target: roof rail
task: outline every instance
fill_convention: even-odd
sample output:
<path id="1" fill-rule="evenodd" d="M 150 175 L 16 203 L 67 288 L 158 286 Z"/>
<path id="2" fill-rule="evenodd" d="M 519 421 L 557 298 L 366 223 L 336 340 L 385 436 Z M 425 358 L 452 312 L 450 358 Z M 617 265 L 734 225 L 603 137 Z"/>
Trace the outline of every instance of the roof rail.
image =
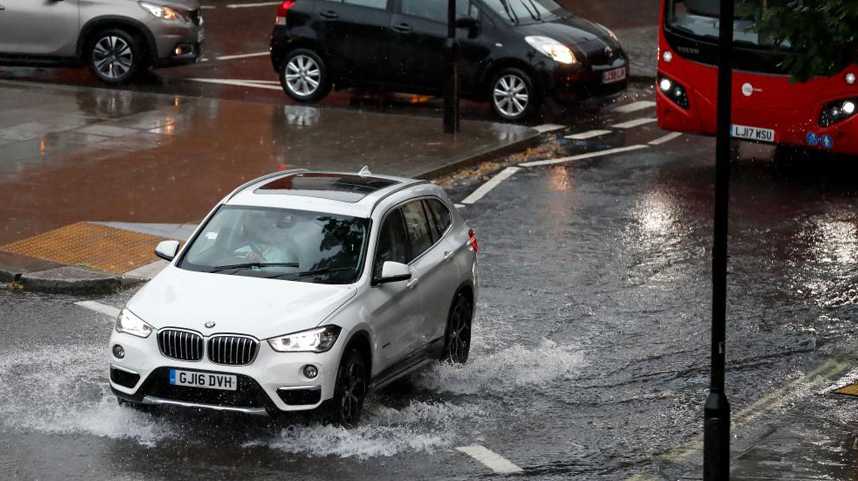
<path id="1" fill-rule="evenodd" d="M 292 169 L 284 171 L 280 171 L 267 174 L 249 181 L 241 185 L 229 194 L 226 200 L 228 201 L 234 198 L 238 194 L 254 184 L 267 180 L 271 180 L 309 171 L 308 169 L 302 168 L 300 169 Z"/>
<path id="2" fill-rule="evenodd" d="M 386 193 L 377 199 L 374 203 L 370 212 L 374 212 L 375 210 L 382 201 L 391 196 L 408 188 L 424 184 L 429 184 L 428 180 L 415 180 L 411 182 L 404 182 L 400 184 L 394 189 Z"/>

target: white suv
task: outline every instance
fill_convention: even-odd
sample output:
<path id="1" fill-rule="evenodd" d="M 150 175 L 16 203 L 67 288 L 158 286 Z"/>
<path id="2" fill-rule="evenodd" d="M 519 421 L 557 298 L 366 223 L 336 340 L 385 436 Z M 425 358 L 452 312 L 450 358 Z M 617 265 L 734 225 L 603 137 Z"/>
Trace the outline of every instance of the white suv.
<path id="1" fill-rule="evenodd" d="M 464 363 L 468 357 L 477 293 L 477 240 L 442 189 L 425 181 L 373 175 L 302 171 L 280 172 L 251 181 L 227 196 L 214 208 L 182 249 L 177 241 L 164 241 L 155 252 L 171 264 L 138 292 L 121 311 L 111 337 L 110 384 L 120 403 L 136 406 L 171 405 L 259 414 L 321 409 L 331 421 L 350 427 L 357 423 L 367 393 L 436 360 Z"/>

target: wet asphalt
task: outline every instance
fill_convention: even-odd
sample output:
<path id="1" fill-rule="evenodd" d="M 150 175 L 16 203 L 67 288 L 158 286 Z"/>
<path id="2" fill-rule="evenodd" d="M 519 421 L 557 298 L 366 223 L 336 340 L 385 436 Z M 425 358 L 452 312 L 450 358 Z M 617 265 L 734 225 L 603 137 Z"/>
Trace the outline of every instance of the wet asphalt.
<path id="1" fill-rule="evenodd" d="M 709 281 L 714 143 L 709 139 L 685 136 L 657 148 L 554 166 L 522 170 L 462 213 L 477 230 L 481 246 L 482 289 L 471 361 L 463 368 L 437 366 L 370 398 L 364 423 L 352 432 L 300 420 L 284 426 L 252 418 L 169 411 L 153 416 L 117 407 L 106 386 L 107 341 L 112 320 L 74 305 L 79 299 L 0 290 L 0 447 L 0 477 L 7 479 L 144 479 L 148 480 L 219 479 L 451 479 L 493 478 L 490 470 L 452 448 L 480 443 L 521 467 L 528 479 L 624 480 L 637 474 L 659 474 L 664 454 L 698 440 L 708 379 Z M 764 156 L 735 162 L 732 188 L 728 326 L 728 392 L 735 414 L 831 357 L 848 352 L 856 337 L 854 281 L 858 251 L 855 168 L 840 161 L 777 163 Z M 663 135 L 652 125 L 598 142 L 597 148 Z M 595 144 L 560 140 L 561 151 L 584 152 Z M 733 430 L 738 442 L 755 434 L 754 426 L 739 424 Z M 459 200 L 476 186 L 467 182 L 450 189 Z M 99 300 L 120 308 L 130 291 Z M 848 413 L 849 399 L 836 402 Z"/>

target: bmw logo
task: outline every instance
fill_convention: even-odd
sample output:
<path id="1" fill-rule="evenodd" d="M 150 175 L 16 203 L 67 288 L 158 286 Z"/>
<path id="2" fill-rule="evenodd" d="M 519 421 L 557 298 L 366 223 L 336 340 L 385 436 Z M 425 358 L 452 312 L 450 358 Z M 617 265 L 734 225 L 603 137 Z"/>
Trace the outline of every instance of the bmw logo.
<path id="1" fill-rule="evenodd" d="M 610 47 L 606 47 L 604 51 L 605 55 L 610 58 L 611 57 L 613 56 L 614 52 L 612 48 Z"/>
<path id="2" fill-rule="evenodd" d="M 204 324 L 204 326 L 209 329 L 215 327 L 216 323 L 213 321 L 209 321 Z"/>

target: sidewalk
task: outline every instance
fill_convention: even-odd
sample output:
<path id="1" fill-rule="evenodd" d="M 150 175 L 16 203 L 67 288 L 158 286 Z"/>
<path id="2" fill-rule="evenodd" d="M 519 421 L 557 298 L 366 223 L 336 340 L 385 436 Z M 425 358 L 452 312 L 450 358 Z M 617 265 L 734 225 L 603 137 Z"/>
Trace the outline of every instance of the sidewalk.
<path id="1" fill-rule="evenodd" d="M 440 119 L 301 106 L 290 106 L 112 90 L 0 81 L 0 264 L 0 281 L 18 280 L 21 284 L 56 289 L 57 285 L 44 282 L 45 270 L 69 279 L 78 276 L 92 282 L 117 282 L 116 273 L 127 274 L 155 260 L 151 250 L 163 236 L 153 232 L 137 232 L 98 222 L 122 222 L 138 224 L 183 224 L 200 219 L 212 205 L 237 185 L 268 172 L 299 167 L 357 172 L 365 164 L 378 173 L 428 178 L 452 168 L 519 149 L 538 141 L 538 131 L 517 125 L 464 121 L 460 136 L 443 134 Z"/>

